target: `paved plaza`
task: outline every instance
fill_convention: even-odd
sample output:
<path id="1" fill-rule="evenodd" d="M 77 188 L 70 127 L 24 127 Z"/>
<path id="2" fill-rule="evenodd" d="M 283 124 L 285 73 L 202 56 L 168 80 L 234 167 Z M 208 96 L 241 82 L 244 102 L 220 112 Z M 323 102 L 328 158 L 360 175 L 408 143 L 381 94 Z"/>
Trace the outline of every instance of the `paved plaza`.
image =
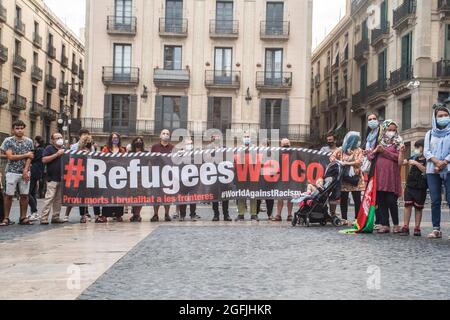
<path id="1" fill-rule="evenodd" d="M 422 238 L 374 235 L 342 235 L 333 227 L 292 228 L 287 222 L 279 223 L 267 222 L 265 213 L 260 214 L 261 222 L 211 223 L 212 213 L 208 206 L 200 206 L 198 212 L 202 219 L 197 222 L 148 223 L 152 211 L 147 207 L 143 213 L 144 223 L 138 224 L 112 222 L 104 225 L 92 224 L 78 225 L 78 210 L 73 210 L 71 223 L 60 226 L 14 226 L 0 230 L 0 299 L 128 299 L 132 300 L 149 299 L 268 299 L 450 299 L 450 241 L 446 240 L 450 233 L 448 211 L 444 216 L 444 240 L 432 241 Z M 431 231 L 430 213 L 428 209 L 425 213 L 424 235 Z M 12 218 L 17 221 L 18 209 L 15 205 Z M 236 216 L 236 208 L 232 206 L 232 215 Z"/>

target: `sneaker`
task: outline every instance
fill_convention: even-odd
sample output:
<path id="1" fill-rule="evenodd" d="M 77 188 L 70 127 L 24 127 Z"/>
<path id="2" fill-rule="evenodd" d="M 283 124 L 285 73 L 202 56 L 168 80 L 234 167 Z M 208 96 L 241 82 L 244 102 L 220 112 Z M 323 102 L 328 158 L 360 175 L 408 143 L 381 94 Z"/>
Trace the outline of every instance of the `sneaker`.
<path id="1" fill-rule="evenodd" d="M 150 222 L 159 222 L 159 218 L 158 215 L 154 215 L 151 219 Z"/>
<path id="2" fill-rule="evenodd" d="M 259 219 L 257 215 L 253 215 L 252 217 L 251 215 L 251 221 L 254 221 L 259 222 Z"/>
<path id="3" fill-rule="evenodd" d="M 225 215 L 227 216 L 224 216 L 224 221 L 227 222 L 232 222 L 233 221 L 229 215 Z"/>
<path id="4" fill-rule="evenodd" d="M 244 215 L 238 215 L 238 217 L 234 220 L 237 221 L 245 221 L 245 219 Z"/>
<path id="5" fill-rule="evenodd" d="M 165 217 L 165 221 L 167 222 L 171 222 L 172 221 L 172 217 L 171 219 L 170 215 L 166 215 Z"/>
<path id="6" fill-rule="evenodd" d="M 191 220 L 199 220 L 202 218 L 198 215 L 196 214 L 191 216 Z"/>
<path id="7" fill-rule="evenodd" d="M 32 222 L 35 221 L 37 221 L 41 219 L 41 217 L 38 213 L 34 213 L 28 216 L 28 220 Z"/>
<path id="8" fill-rule="evenodd" d="M 214 216 L 212 220 L 213 222 L 217 222 L 220 221 L 220 220 L 219 216 Z"/>
<path id="9" fill-rule="evenodd" d="M 401 230 L 399 234 L 399 235 L 404 236 L 408 236 L 410 235 L 410 231 L 409 227 L 405 226 L 401 229 Z"/>
<path id="10" fill-rule="evenodd" d="M 421 231 L 421 229 L 419 228 L 415 228 L 414 231 L 414 236 L 416 237 L 420 237 L 422 236 Z"/>

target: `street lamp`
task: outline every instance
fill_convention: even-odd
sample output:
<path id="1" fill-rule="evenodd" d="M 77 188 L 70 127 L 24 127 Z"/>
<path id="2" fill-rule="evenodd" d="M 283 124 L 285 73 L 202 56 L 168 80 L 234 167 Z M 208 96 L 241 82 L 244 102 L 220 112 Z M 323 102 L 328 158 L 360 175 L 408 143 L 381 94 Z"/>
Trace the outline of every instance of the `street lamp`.
<path id="1" fill-rule="evenodd" d="M 71 143 L 71 138 L 70 127 L 72 123 L 72 115 L 69 104 L 68 105 L 69 93 L 70 95 L 72 90 L 68 90 L 67 94 L 64 99 L 64 106 L 59 115 L 58 123 L 64 136 L 65 143 L 68 145 Z M 75 83 L 71 83 L 67 82 L 65 84 L 68 88 L 72 86 L 80 85 L 81 84 L 82 86 L 82 82 Z"/>

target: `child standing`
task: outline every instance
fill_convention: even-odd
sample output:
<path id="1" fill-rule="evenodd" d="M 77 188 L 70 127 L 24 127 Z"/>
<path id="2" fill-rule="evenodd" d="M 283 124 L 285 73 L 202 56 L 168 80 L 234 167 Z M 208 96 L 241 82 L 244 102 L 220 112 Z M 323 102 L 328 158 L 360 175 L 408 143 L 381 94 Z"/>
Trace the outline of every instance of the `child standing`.
<path id="1" fill-rule="evenodd" d="M 415 208 L 415 223 L 414 236 L 421 237 L 421 228 L 422 214 L 426 198 L 427 192 L 426 163 L 426 159 L 424 156 L 424 140 L 419 140 L 414 144 L 415 149 L 414 156 L 409 159 L 404 161 L 404 165 L 410 165 L 411 167 L 407 180 L 404 196 L 405 200 L 404 221 L 404 226 L 401 231 L 400 235 L 405 236 L 410 236 L 410 231 L 409 226 L 413 208 Z"/>

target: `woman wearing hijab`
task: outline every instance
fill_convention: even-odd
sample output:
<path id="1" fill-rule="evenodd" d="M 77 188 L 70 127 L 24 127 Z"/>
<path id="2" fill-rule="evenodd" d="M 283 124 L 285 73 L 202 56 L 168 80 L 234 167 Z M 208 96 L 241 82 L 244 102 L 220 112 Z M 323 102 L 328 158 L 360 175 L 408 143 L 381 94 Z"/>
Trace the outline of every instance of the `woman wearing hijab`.
<path id="1" fill-rule="evenodd" d="M 432 214 L 433 232 L 427 237 L 431 239 L 438 239 L 442 238 L 441 225 L 441 220 L 442 184 L 445 184 L 447 202 L 450 203 L 450 179 L 449 174 L 450 152 L 450 110 L 445 104 L 439 104 L 434 106 L 432 125 L 432 129 L 426 134 L 425 141 L 424 154 L 427 160 L 427 168 L 426 166 L 427 179 L 431 197 L 432 205 Z"/>
<path id="2" fill-rule="evenodd" d="M 400 168 L 404 161 L 404 154 L 405 148 L 403 141 L 398 132 L 398 124 L 391 120 L 387 120 L 381 125 L 382 135 L 380 143 L 376 148 L 368 152 L 368 157 L 370 161 L 376 158 L 375 164 L 376 176 L 377 200 L 381 222 L 381 226 L 377 231 L 381 234 L 390 233 L 389 213 L 390 213 L 394 226 L 393 232 L 397 234 L 402 231 L 399 225 L 398 204 L 398 199 L 402 193 Z"/>
<path id="3" fill-rule="evenodd" d="M 360 146 L 361 139 L 359 132 L 349 132 L 344 139 L 343 146 L 335 151 L 330 158 L 330 161 L 340 160 L 344 164 L 344 176 L 342 184 L 340 205 L 343 225 L 352 224 L 347 221 L 349 193 L 351 192 L 355 206 L 355 220 L 357 219 L 361 203 L 361 192 L 365 190 L 365 183 L 363 173 L 361 169 L 361 165 L 363 161 L 363 152 Z M 351 178 L 348 174 L 351 168 L 353 168 L 354 174 Z"/>

